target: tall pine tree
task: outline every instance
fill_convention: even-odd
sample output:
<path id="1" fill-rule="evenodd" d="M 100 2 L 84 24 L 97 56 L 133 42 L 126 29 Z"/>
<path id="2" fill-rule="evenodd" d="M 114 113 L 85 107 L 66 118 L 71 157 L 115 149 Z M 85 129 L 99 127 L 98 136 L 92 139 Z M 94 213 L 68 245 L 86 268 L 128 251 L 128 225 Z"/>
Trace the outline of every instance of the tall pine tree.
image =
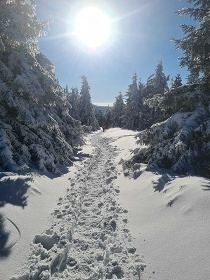
<path id="1" fill-rule="evenodd" d="M 80 118 L 82 125 L 90 126 L 93 131 L 95 131 L 99 129 L 100 128 L 97 120 L 95 116 L 95 113 L 91 100 L 90 92 L 89 91 L 90 89 L 86 76 L 83 75 L 81 78 L 82 78 L 82 85 L 80 95 Z"/>
<path id="2" fill-rule="evenodd" d="M 70 110 L 69 111 L 70 114 L 74 119 L 79 120 L 80 120 L 80 108 L 79 110 L 80 104 L 80 96 L 79 92 L 77 88 L 72 88 L 70 93 L 68 93 L 68 99 L 71 106 Z"/>
<path id="3" fill-rule="evenodd" d="M 162 61 L 159 61 L 156 68 L 155 73 L 150 76 L 147 81 L 145 89 L 146 97 L 151 97 L 155 94 L 163 94 L 165 90 L 168 90 L 168 85 L 167 83 L 169 79 L 169 76 L 166 76 L 163 71 L 163 68 Z"/>
<path id="4" fill-rule="evenodd" d="M 127 99 L 126 100 L 125 110 L 124 119 L 124 124 L 125 128 L 132 129 L 138 129 L 140 125 L 140 120 L 142 105 L 142 93 L 139 89 L 137 82 L 137 76 L 135 73 L 132 78 L 132 84 L 129 85 L 128 90 L 126 94 Z"/>
<path id="5" fill-rule="evenodd" d="M 118 93 L 120 94 L 117 96 L 112 108 L 112 126 L 115 127 L 122 127 L 123 125 L 123 117 L 125 106 L 122 93 Z"/>

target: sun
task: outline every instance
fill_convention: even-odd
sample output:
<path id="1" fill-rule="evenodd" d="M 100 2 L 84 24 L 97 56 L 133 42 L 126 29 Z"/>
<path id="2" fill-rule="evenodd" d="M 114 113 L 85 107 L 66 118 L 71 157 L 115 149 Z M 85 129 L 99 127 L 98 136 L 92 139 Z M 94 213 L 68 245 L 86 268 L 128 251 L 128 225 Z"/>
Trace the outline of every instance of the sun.
<path id="1" fill-rule="evenodd" d="M 74 26 L 74 32 L 79 41 L 89 48 L 94 49 L 95 49 L 105 44 L 108 42 L 111 35 L 111 21 L 109 17 L 103 11 L 98 8 L 94 7 L 86 7 L 78 13 L 75 19 Z"/>

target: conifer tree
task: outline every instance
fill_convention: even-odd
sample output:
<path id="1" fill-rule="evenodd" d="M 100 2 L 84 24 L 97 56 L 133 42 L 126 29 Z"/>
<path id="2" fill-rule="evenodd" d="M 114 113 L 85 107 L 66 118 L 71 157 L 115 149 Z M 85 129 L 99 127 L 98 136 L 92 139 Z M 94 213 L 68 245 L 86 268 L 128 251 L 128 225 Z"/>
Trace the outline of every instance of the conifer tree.
<path id="1" fill-rule="evenodd" d="M 91 126 L 92 130 L 95 131 L 99 129 L 100 128 L 97 120 L 95 116 L 95 113 L 91 100 L 90 92 L 89 91 L 90 89 L 86 76 L 83 75 L 81 78 L 82 78 L 82 85 L 80 95 L 80 118 L 82 125 Z"/>
<path id="2" fill-rule="evenodd" d="M 129 85 L 128 90 L 126 94 L 127 99 L 126 100 L 125 110 L 124 119 L 124 124 L 125 128 L 132 129 L 138 129 L 140 125 L 140 118 L 142 106 L 142 94 L 139 89 L 137 82 L 137 76 L 135 73 L 132 78 L 132 84 Z"/>
<path id="3" fill-rule="evenodd" d="M 180 86 L 182 86 L 182 79 L 180 74 L 177 74 L 174 79 L 172 83 L 172 88 L 176 89 L 177 88 Z"/>
<path id="4" fill-rule="evenodd" d="M 210 69 L 210 43 L 209 39 L 210 21 L 209 11 L 210 11 L 210 0 L 188 0 L 188 4 L 193 4 L 193 7 L 185 8 L 182 9 L 177 12 L 180 15 L 188 15 L 195 20 L 199 24 L 191 25 L 183 24 L 181 25 L 184 35 L 183 39 L 173 39 L 178 49 L 182 49 L 184 56 L 180 60 L 180 67 L 187 66 L 190 73 L 188 79 L 188 83 L 197 82 L 200 76 L 205 76 L 209 75 Z"/>
<path id="5" fill-rule="evenodd" d="M 163 68 L 162 61 L 159 61 L 156 68 L 155 73 L 150 76 L 149 77 L 147 81 L 145 89 L 146 94 L 146 97 L 151 97 L 155 94 L 160 94 L 164 93 L 165 90 L 168 90 L 168 85 L 167 83 L 169 79 L 169 76 L 166 76 L 163 71 Z"/>
<path id="6" fill-rule="evenodd" d="M 123 125 L 123 117 L 125 106 L 122 93 L 118 93 L 120 94 L 116 97 L 115 103 L 113 104 L 112 111 L 112 126 L 115 127 L 122 127 Z"/>
<path id="7" fill-rule="evenodd" d="M 80 104 L 80 97 L 79 92 L 77 88 L 72 88 L 70 93 L 68 93 L 68 99 L 71 106 L 71 108 L 69 110 L 70 115 L 75 119 L 78 120 L 80 120 L 80 108 L 79 110 Z"/>
<path id="8" fill-rule="evenodd" d="M 168 90 L 168 86 L 167 83 L 169 79 L 169 75 L 167 76 L 164 74 L 163 69 L 162 61 L 159 61 L 156 68 L 154 79 L 154 87 L 157 93 L 164 93 L 165 90 Z"/>

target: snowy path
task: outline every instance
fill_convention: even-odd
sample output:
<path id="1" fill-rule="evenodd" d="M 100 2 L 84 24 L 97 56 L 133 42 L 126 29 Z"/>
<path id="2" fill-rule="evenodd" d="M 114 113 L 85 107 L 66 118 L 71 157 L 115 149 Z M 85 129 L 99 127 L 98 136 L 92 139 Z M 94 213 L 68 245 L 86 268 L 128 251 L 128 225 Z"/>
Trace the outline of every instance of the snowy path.
<path id="1" fill-rule="evenodd" d="M 120 207 L 118 202 L 119 188 L 113 185 L 118 176 L 115 161 L 117 150 L 108 143 L 109 139 L 104 137 L 100 137 L 100 133 L 92 134 L 91 143 L 95 149 L 92 156 L 84 161 L 83 165 L 78 167 L 75 177 L 70 179 L 70 185 L 67 194 L 64 198 L 60 198 L 58 205 L 51 217 L 52 223 L 51 228 L 46 230 L 44 233 L 35 237 L 31 255 L 23 270 L 25 271 L 21 277 L 16 277 L 12 279 L 24 280 L 31 279 L 35 280 L 58 279 L 92 280 L 95 279 L 123 279 L 130 280 L 141 279 L 141 271 L 144 267 L 141 260 L 134 247 L 132 247 L 131 238 L 127 225 L 127 210 Z"/>
<path id="2" fill-rule="evenodd" d="M 132 151 L 136 148 L 135 132 L 115 128 L 89 135 L 86 142 L 79 156 L 82 160 L 76 162 L 69 172 L 60 177 L 51 178 L 45 174 L 31 174 L 33 180 L 26 194 L 27 202 L 24 208 L 8 203 L 1 210 L 1 215 L 5 217 L 6 228 L 5 232 L 11 234 L 7 245 L 13 248 L 7 258 L 0 259 L 0 280 L 49 280 L 54 279 L 85 280 L 104 279 L 142 280 L 146 279 L 161 280 L 198 280 L 209 279 L 210 271 L 209 267 L 210 249 L 209 235 L 210 227 L 210 180 L 201 177 L 173 175 L 172 180 L 164 173 L 153 171 L 144 171 L 146 166 L 142 165 L 132 173 L 128 170 L 122 170 L 121 159 L 129 159 Z M 14 182 L 15 187 L 22 179 L 14 174 L 9 174 L 10 182 Z M 139 254 L 143 255 L 146 267 Z M 141 175 L 137 178 L 135 171 Z M 4 185 L 3 177 L 0 184 Z M 31 251 L 29 246 L 32 242 Z M 11 278 L 17 272 L 16 276 Z"/>

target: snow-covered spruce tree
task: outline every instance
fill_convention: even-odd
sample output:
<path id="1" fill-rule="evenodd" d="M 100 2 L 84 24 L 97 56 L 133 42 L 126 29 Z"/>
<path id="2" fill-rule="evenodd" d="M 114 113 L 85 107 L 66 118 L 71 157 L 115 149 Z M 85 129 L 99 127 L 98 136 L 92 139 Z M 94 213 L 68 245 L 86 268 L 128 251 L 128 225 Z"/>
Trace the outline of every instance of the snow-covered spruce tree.
<path id="1" fill-rule="evenodd" d="M 80 93 L 80 118 L 82 125 L 89 126 L 90 126 L 92 131 L 96 131 L 96 130 L 100 129 L 98 122 L 95 116 L 95 112 L 91 101 L 91 97 L 89 91 L 90 89 L 86 76 L 83 75 L 81 78 L 82 78 L 82 85 Z"/>
<path id="2" fill-rule="evenodd" d="M 142 101 L 141 108 L 139 114 L 140 123 L 139 124 L 138 130 L 142 130 L 147 128 L 149 127 L 156 122 L 162 120 L 162 117 L 160 117 L 160 111 L 159 102 L 160 96 L 158 95 L 157 94 L 149 98 L 144 95 L 145 93 L 145 87 L 140 81 L 139 83 L 139 89 L 141 96 Z"/>
<path id="3" fill-rule="evenodd" d="M 188 3 L 193 4 L 193 7 L 185 8 L 182 9 L 177 12 L 180 15 L 188 15 L 196 21 L 195 26 L 191 25 L 183 24 L 181 25 L 184 35 L 183 39 L 173 39 L 178 49 L 182 49 L 184 56 L 180 60 L 180 67 L 187 66 L 190 73 L 189 77 L 190 81 L 188 82 L 197 82 L 199 77 L 209 77 L 210 69 L 210 43 L 209 39 L 210 35 L 210 0 L 188 0 Z"/>
<path id="4" fill-rule="evenodd" d="M 70 164 L 73 157 L 73 149 L 82 142 L 81 135 L 81 127 L 79 122 L 74 120 L 69 114 L 70 105 L 68 102 L 66 94 L 55 78 L 53 65 L 45 56 L 41 54 L 37 46 L 37 38 L 43 31 L 45 27 L 36 17 L 35 6 L 35 1 L 31 0 L 16 0 L 10 1 L 2 0 L 0 4 L 0 83 L 0 167 L 4 170 L 9 170 L 18 171 L 24 166 L 37 167 L 44 170 L 46 169 L 52 172 L 59 172 L 57 168 L 60 164 Z"/>
<path id="5" fill-rule="evenodd" d="M 118 93 L 120 94 L 117 96 L 115 101 L 111 110 L 111 117 L 112 127 L 122 127 L 123 125 L 123 116 L 125 108 L 125 106 L 122 93 Z"/>
<path id="6" fill-rule="evenodd" d="M 79 92 L 77 88 L 72 88 L 70 93 L 67 92 L 68 100 L 71 105 L 71 107 L 69 111 L 70 114 L 74 119 L 79 120 L 80 120 L 80 96 Z"/>
<path id="7" fill-rule="evenodd" d="M 140 116 L 141 118 L 142 102 L 142 92 L 138 86 L 137 81 L 137 76 L 135 73 L 132 78 L 132 84 L 129 85 L 128 90 L 126 94 L 126 101 L 123 120 L 124 126 L 125 128 L 130 129 L 137 129 L 141 126 L 140 121 L 141 121 Z"/>
<path id="8" fill-rule="evenodd" d="M 176 89 L 181 86 L 182 86 L 182 79 L 180 74 L 177 74 L 174 79 L 172 83 L 172 84 L 171 88 Z"/>
<path id="9" fill-rule="evenodd" d="M 169 81 L 169 75 L 167 76 L 164 74 L 163 69 L 162 61 L 159 61 L 156 68 L 155 73 L 150 76 L 147 80 L 147 82 L 144 91 L 144 96 L 147 98 L 154 96 L 156 94 L 163 94 L 164 92 L 165 91 L 169 89 L 168 86 L 167 82 Z"/>
<path id="10" fill-rule="evenodd" d="M 169 81 L 169 75 L 167 76 L 164 74 L 163 69 L 162 61 L 159 61 L 157 65 L 154 77 L 154 85 L 155 91 L 159 94 L 165 93 L 164 92 L 164 91 L 169 89 L 168 86 L 167 82 Z"/>

